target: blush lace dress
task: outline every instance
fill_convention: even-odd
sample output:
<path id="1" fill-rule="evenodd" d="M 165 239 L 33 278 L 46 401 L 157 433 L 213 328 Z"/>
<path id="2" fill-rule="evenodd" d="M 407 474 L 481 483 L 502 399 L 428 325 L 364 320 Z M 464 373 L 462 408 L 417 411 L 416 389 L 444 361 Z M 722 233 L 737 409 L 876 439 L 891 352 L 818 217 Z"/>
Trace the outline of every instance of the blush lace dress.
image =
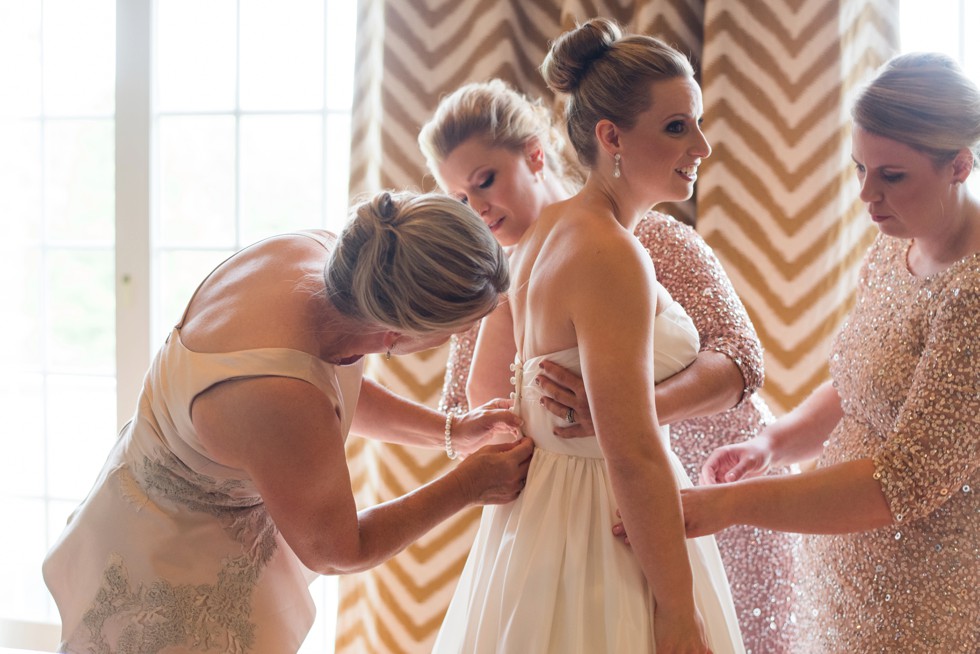
<path id="1" fill-rule="evenodd" d="M 252 481 L 244 471 L 214 462 L 199 441 L 191 419 L 191 404 L 198 394 L 222 381 L 260 376 L 282 376 L 305 380 L 320 390 L 337 411 L 346 435 L 361 386 L 361 365 L 336 367 L 301 351 L 277 347 L 211 354 L 194 352 L 183 345 L 178 324 L 156 356 L 146 376 L 134 418 L 123 429 L 91 492 L 71 517 L 43 564 L 43 575 L 62 615 L 62 651 L 125 654 L 169 654 L 188 652 L 279 654 L 298 651 L 313 622 L 315 610 L 307 585 L 316 575 L 303 566 L 272 522 Z"/>

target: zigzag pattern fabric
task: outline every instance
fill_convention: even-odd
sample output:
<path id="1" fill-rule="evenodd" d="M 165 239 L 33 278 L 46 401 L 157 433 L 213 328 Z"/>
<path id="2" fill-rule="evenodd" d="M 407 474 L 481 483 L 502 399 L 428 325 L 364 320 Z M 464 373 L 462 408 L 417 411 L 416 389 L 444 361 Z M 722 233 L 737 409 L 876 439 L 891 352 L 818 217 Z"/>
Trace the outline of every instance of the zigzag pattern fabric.
<path id="1" fill-rule="evenodd" d="M 860 201 L 850 156 L 849 113 L 852 97 L 879 65 L 896 53 L 898 0 L 783 1 L 728 0 L 706 3 L 702 80 L 706 119 L 705 134 L 715 150 L 699 172 L 697 228 L 719 256 L 751 316 L 766 351 L 766 382 L 762 394 L 777 414 L 792 408 L 828 377 L 827 360 L 830 342 L 851 303 L 859 263 L 875 232 Z"/>
<path id="2" fill-rule="evenodd" d="M 351 197 L 383 188 L 432 188 L 416 143 L 417 130 L 430 116 L 440 98 L 466 82 L 501 77 L 528 94 L 552 99 L 538 72 L 550 40 L 577 22 L 599 15 L 614 18 L 631 30 L 657 35 L 692 56 L 704 90 L 707 136 L 715 151 L 702 168 L 696 203 L 659 208 L 694 223 L 720 257 L 751 315 L 767 353 L 767 381 L 763 394 L 777 412 L 794 406 L 825 378 L 829 341 L 851 301 L 856 268 L 872 234 L 857 198 L 849 152 L 848 108 L 855 89 L 896 49 L 897 0 L 359 0 L 351 161 Z M 336 647 L 337 654 L 421 654 L 430 650 L 477 528 L 478 509 L 455 516 L 385 565 L 361 574 L 342 578 Z M 394 498 L 447 471 L 452 464 L 443 453 L 351 439 L 348 446 L 354 489 L 361 507 Z M 447 349 L 369 362 L 369 373 L 394 390 L 433 406 L 438 403 Z"/>

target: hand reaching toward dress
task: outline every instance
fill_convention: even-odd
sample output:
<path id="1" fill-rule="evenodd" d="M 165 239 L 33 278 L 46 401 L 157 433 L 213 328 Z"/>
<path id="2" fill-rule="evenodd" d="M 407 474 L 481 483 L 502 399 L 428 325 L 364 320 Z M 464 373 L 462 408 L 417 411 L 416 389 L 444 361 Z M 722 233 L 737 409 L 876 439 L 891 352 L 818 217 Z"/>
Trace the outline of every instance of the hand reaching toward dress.
<path id="1" fill-rule="evenodd" d="M 722 485 L 716 485 L 685 488 L 680 490 L 686 537 L 695 538 L 716 533 L 736 524 L 731 501 L 731 491 L 736 484 Z M 626 545 L 630 546 L 629 536 L 622 521 L 613 524 L 612 530 L 614 537 L 621 539 Z M 621 518 L 618 509 L 615 514 Z"/>
<path id="2" fill-rule="evenodd" d="M 452 431 L 452 446 L 463 457 L 475 451 L 482 445 L 492 439 L 499 441 L 506 440 L 517 440 L 520 436 L 520 427 L 524 422 L 512 411 L 513 401 L 506 399 L 495 399 L 453 418 Z M 506 438 L 499 438 L 503 435 L 509 436 Z"/>
<path id="3" fill-rule="evenodd" d="M 482 505 L 507 503 L 516 499 L 524 487 L 534 448 L 533 441 L 529 438 L 522 438 L 516 442 L 488 445 L 480 449 L 460 463 L 453 472 L 459 480 L 464 494 L 474 504 Z"/>
<path id="4" fill-rule="evenodd" d="M 555 435 L 564 438 L 574 438 L 594 436 L 595 430 L 582 378 L 566 368 L 549 361 L 542 361 L 541 366 L 543 373 L 538 375 L 534 381 L 542 390 L 541 402 L 546 409 L 563 420 L 566 425 L 555 429 Z"/>
<path id="5" fill-rule="evenodd" d="M 772 453 L 768 438 L 761 434 L 755 438 L 742 442 L 722 446 L 714 450 L 708 457 L 702 467 L 700 477 L 700 484 L 707 485 L 725 483 L 736 481 L 740 479 L 757 477 L 764 474 L 769 470 L 772 460 Z"/>

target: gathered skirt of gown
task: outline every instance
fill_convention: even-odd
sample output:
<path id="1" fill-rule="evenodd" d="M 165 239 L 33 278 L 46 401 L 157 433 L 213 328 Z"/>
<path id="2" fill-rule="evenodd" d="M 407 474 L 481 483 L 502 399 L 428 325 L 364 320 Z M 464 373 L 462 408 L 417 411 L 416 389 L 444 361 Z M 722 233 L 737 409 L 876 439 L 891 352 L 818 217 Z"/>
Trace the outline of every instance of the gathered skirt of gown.
<path id="1" fill-rule="evenodd" d="M 633 551 L 611 534 L 617 505 L 597 438 L 560 439 L 552 433 L 559 420 L 539 403 L 540 390 L 533 382 L 541 362 L 546 359 L 580 373 L 578 348 L 537 356 L 515 366 L 516 407 L 524 421 L 524 433 L 534 439 L 536 446 L 524 491 L 514 503 L 485 507 L 479 530 L 434 647 L 436 653 L 592 654 L 654 652 L 652 595 Z M 686 541 L 693 574 L 696 603 L 704 623 L 709 646 L 714 654 L 730 654 L 744 651 L 726 574 L 713 536 Z M 655 364 L 657 381 L 669 377 L 690 364 L 698 352 L 698 335 L 684 310 L 674 302 L 656 318 Z M 672 469 L 679 487 L 692 486 L 680 462 L 670 449 L 663 429 Z"/>

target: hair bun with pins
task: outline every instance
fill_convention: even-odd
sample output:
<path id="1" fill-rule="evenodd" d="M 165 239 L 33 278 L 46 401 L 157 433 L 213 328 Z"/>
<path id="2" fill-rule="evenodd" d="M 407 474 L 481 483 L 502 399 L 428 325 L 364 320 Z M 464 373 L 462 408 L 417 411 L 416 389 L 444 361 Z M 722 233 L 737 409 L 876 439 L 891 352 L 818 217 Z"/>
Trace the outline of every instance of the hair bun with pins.
<path id="1" fill-rule="evenodd" d="M 392 194 L 387 191 L 383 191 L 375 196 L 371 203 L 373 212 L 379 219 L 382 224 L 392 226 L 394 225 L 398 214 Z"/>
<path id="2" fill-rule="evenodd" d="M 547 84 L 553 91 L 564 93 L 574 93 L 588 73 L 593 63 L 605 55 L 622 36 L 622 31 L 615 22 L 602 18 L 595 18 L 560 36 L 553 42 L 542 66 L 542 73 Z"/>

